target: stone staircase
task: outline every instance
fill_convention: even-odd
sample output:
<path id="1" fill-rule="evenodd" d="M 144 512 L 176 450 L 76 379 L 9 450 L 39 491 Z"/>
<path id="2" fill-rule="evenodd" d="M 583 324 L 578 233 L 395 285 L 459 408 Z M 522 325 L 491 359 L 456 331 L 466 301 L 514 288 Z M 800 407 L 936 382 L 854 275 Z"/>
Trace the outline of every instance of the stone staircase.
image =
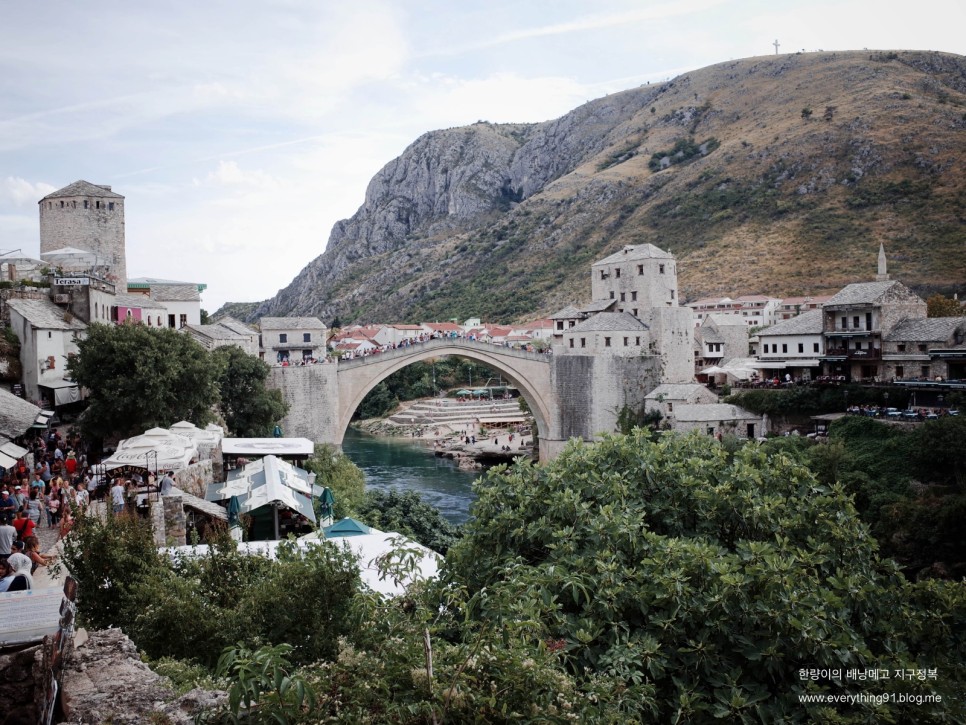
<path id="1" fill-rule="evenodd" d="M 524 423 L 528 418 L 520 409 L 518 399 L 514 398 L 506 400 L 458 402 L 452 399 L 421 400 L 416 401 L 389 417 L 389 421 L 398 425 L 462 425 L 471 421 L 476 421 L 485 426 L 488 421 L 494 423 Z"/>

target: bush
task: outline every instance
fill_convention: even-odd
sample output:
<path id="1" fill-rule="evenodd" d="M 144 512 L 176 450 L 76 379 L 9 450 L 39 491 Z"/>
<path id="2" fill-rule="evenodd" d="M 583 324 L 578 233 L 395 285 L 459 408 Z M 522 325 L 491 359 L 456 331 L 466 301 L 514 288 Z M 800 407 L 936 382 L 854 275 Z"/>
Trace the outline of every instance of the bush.
<path id="1" fill-rule="evenodd" d="M 358 513 L 359 518 L 367 524 L 380 530 L 397 532 L 404 535 L 444 556 L 448 550 L 460 538 L 460 529 L 443 518 L 437 509 L 424 501 L 416 491 L 375 490 L 367 492 Z"/>
<path id="2" fill-rule="evenodd" d="M 454 576 L 487 597 L 479 603 L 479 619 L 500 622 L 510 601 L 515 611 L 528 611 L 555 637 L 564 641 L 571 673 L 591 672 L 654 685 L 653 709 L 637 715 L 650 720 L 812 721 L 828 719 L 829 712 L 800 704 L 798 695 L 810 692 L 840 693 L 843 685 L 833 682 L 806 683 L 797 676 L 800 668 L 901 667 L 954 661 L 964 655 L 962 640 L 951 651 L 925 648 L 912 652 L 903 636 L 906 616 L 920 617 L 907 607 L 907 586 L 893 564 L 879 560 L 876 544 L 841 488 L 820 485 L 808 470 L 784 454 L 768 455 L 756 445 L 743 446 L 731 459 L 721 445 L 704 436 L 666 436 L 652 443 L 643 432 L 609 438 L 594 446 L 572 445 L 545 469 L 520 464 L 487 478 L 465 537 L 447 558 Z M 926 719 L 944 717 L 948 703 L 927 711 L 889 705 L 889 715 Z M 876 705 L 862 704 L 836 710 L 860 720 L 877 718 Z M 932 610 L 919 623 L 938 617 L 944 627 L 960 620 Z M 953 682 L 934 685 L 948 694 L 958 687 Z"/>

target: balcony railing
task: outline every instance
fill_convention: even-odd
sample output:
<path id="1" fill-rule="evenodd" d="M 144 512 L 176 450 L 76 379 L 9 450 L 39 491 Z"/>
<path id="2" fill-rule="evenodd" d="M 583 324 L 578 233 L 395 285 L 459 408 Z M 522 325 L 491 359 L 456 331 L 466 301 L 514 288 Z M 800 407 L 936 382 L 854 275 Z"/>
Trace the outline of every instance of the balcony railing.
<path id="1" fill-rule="evenodd" d="M 854 350 L 849 350 L 842 348 L 827 348 L 825 355 L 828 357 L 845 357 L 850 360 L 881 360 L 881 348 Z"/>

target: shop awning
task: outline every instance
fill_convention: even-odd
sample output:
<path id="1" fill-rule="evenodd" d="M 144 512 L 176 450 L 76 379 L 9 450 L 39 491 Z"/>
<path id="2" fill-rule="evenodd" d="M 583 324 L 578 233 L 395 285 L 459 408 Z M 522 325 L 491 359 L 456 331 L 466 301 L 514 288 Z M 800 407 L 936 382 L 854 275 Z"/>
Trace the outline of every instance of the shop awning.
<path id="1" fill-rule="evenodd" d="M 55 407 L 77 402 L 82 399 L 81 392 L 76 382 L 62 379 L 48 380 L 37 384 L 42 387 L 53 390 Z"/>
<path id="2" fill-rule="evenodd" d="M 306 438 L 224 438 L 222 442 L 222 451 L 224 455 L 231 455 L 257 457 L 272 455 L 283 457 L 287 456 L 298 457 L 311 457 L 314 452 L 314 445 L 312 441 Z"/>

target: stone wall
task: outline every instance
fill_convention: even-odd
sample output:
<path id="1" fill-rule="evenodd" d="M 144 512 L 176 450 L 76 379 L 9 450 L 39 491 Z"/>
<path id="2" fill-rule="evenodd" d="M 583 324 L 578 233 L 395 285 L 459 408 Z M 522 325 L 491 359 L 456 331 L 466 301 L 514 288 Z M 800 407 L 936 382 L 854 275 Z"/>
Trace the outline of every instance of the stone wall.
<path id="1" fill-rule="evenodd" d="M 211 460 L 202 460 L 189 466 L 185 469 L 175 471 L 174 475 L 175 487 L 200 498 L 204 498 L 208 484 L 214 483 L 213 464 Z"/>
<path id="2" fill-rule="evenodd" d="M 173 494 L 162 497 L 162 504 L 160 508 L 163 518 L 162 524 L 164 533 L 163 545 L 170 546 L 186 546 L 186 519 L 181 496 Z"/>
<path id="3" fill-rule="evenodd" d="M 319 364 L 315 365 L 288 367 L 272 367 L 267 382 L 268 387 L 280 390 L 283 398 L 289 406 L 289 411 L 280 424 L 286 437 L 304 437 L 316 442 L 332 442 L 342 439 L 338 432 L 339 392 L 337 380 L 338 366 L 334 364 Z"/>

